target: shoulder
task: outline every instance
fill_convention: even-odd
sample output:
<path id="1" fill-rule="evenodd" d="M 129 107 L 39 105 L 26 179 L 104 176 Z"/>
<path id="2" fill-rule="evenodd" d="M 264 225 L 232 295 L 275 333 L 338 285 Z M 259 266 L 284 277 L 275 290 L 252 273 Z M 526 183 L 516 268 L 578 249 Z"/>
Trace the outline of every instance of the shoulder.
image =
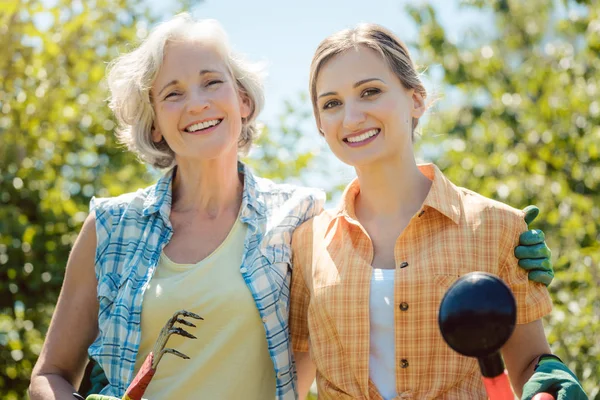
<path id="1" fill-rule="evenodd" d="M 286 201 L 292 198 L 312 202 L 320 202 L 324 203 L 325 199 L 325 194 L 323 190 L 316 188 L 302 186 L 284 183 L 277 183 L 269 179 L 258 177 L 255 176 L 256 190 L 258 194 L 271 201 Z"/>
<path id="2" fill-rule="evenodd" d="M 513 232 L 521 232 L 526 230 L 527 226 L 524 220 L 524 213 L 523 211 L 496 200 L 484 196 L 471 190 L 460 187 L 457 187 L 461 196 L 462 204 L 462 211 L 466 220 L 472 223 L 483 223 L 496 225 L 502 228 L 507 235 Z"/>
<path id="3" fill-rule="evenodd" d="M 269 179 L 253 176 L 245 182 L 251 186 L 248 191 L 249 195 L 255 199 L 248 199 L 254 201 L 263 206 L 266 215 L 283 215 L 292 216 L 298 219 L 297 224 L 298 224 L 319 214 L 323 209 L 326 197 L 325 192 L 320 189 L 284 183 L 276 183 Z"/>
<path id="4" fill-rule="evenodd" d="M 293 240 L 298 242 L 307 243 L 312 243 L 314 235 L 318 235 L 324 237 L 327 233 L 332 221 L 337 215 L 337 209 L 326 209 L 314 216 L 304 222 L 298 227 L 294 233 Z"/>
<path id="5" fill-rule="evenodd" d="M 111 215 L 120 214 L 126 211 L 133 212 L 137 212 L 141 213 L 154 190 L 156 186 L 155 184 L 144 189 L 140 189 L 135 192 L 126 193 L 115 197 L 92 197 L 90 204 L 90 211 L 94 211 L 97 219 L 105 213 L 110 213 Z"/>

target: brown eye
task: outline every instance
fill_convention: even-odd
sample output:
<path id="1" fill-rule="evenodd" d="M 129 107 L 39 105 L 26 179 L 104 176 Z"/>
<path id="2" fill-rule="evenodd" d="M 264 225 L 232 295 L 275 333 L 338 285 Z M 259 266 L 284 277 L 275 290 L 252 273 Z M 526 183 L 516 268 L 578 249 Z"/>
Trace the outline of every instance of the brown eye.
<path id="1" fill-rule="evenodd" d="M 375 95 L 380 93 L 382 91 L 376 88 L 368 88 L 370 89 L 366 89 L 361 93 L 361 97 L 367 97 Z"/>
<path id="2" fill-rule="evenodd" d="M 332 100 L 325 103 L 322 108 L 325 110 L 325 109 L 329 109 L 334 107 L 340 104 L 340 102 L 336 100 Z"/>

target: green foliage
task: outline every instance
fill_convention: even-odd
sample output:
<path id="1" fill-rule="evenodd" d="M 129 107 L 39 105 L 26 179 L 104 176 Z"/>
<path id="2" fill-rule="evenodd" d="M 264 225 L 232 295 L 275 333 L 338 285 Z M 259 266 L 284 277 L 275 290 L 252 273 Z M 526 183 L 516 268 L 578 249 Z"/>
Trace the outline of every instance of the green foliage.
<path id="1" fill-rule="evenodd" d="M 307 96 L 303 93 L 296 98 L 285 102 L 285 108 L 277 124 L 273 127 L 264 126 L 249 155 L 245 160 L 258 175 L 275 181 L 322 188 L 326 190 L 329 195 L 340 191 L 347 183 L 347 179 L 340 180 L 338 170 L 339 166 L 332 167 L 330 154 L 325 141 L 319 134 L 316 128 Z M 334 162 L 339 165 L 336 159 Z"/>
<path id="2" fill-rule="evenodd" d="M 145 0 L 40 1 L 28 0 L 4 0 L 0 5 L 0 163 L 0 399 L 24 399 L 33 366 L 39 354 L 60 289 L 69 252 L 87 214 L 91 196 L 113 196 L 143 187 L 155 180 L 156 172 L 146 167 L 115 142 L 115 121 L 105 101 L 108 95 L 104 80 L 106 64 L 120 53 L 128 50 L 148 33 L 148 27 L 166 15 L 152 15 Z M 258 142 L 259 148 L 247 159 L 261 175 L 281 181 L 289 176 L 301 183 L 300 172 L 313 158 L 310 145 L 296 126 L 309 118 L 306 113 L 282 118 L 278 132 L 269 133 L 267 127 Z M 170 1 L 170 14 L 189 9 L 195 2 L 188 0 Z M 282 151 L 278 143 L 284 144 L 289 151 Z M 291 101 L 288 106 L 293 110 L 295 106 Z"/>
<path id="3" fill-rule="evenodd" d="M 135 42 L 152 20 L 142 1 L 104 0 L 74 2 L 66 1 L 3 1 L 0 7 L 0 160 L 0 399 L 23 399 L 33 366 L 38 356 L 61 285 L 69 251 L 86 215 L 91 196 L 116 195 L 145 185 L 151 180 L 147 169 L 115 143 L 113 132 L 116 126 L 105 101 L 108 94 L 103 81 L 106 63 L 124 49 L 126 43 Z"/>
<path id="4" fill-rule="evenodd" d="M 253 148 L 245 160 L 259 176 L 281 182 L 296 179 L 300 180 L 301 171 L 306 171 L 310 162 L 314 162 L 316 155 L 311 144 L 314 140 L 309 139 L 302 128 L 311 120 L 312 115 L 301 108 L 306 101 L 305 96 L 301 96 L 297 101 L 286 101 L 286 109 L 280 119 L 277 129 L 271 129 L 266 126 L 262 126 L 262 132 L 254 143 Z"/>
<path id="5" fill-rule="evenodd" d="M 554 303 L 554 312 L 546 320 L 548 336 L 552 348 L 580 378 L 591 399 L 600 399 L 600 141 L 600 10 L 600 1 L 564 1 L 560 3 L 549 0 L 473 1 L 463 2 L 463 7 L 475 7 L 494 21 L 495 25 L 470 30 L 455 44 L 448 38 L 432 6 L 411 7 L 408 11 L 419 27 L 420 34 L 413 46 L 418 49 L 417 58 L 421 64 L 440 67 L 442 91 L 456 100 L 450 105 L 443 101 L 423 129 L 421 148 L 437 155 L 434 160 L 455 183 L 519 208 L 532 204 L 538 205 L 542 212 L 533 226 L 545 230 L 552 251 L 557 276 L 550 288 Z"/>

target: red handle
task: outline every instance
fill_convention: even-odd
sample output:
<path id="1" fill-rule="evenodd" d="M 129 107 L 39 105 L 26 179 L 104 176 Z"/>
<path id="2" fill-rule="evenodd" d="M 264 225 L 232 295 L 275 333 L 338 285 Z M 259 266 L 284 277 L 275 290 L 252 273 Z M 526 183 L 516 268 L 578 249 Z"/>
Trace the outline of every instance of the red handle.
<path id="1" fill-rule="evenodd" d="M 555 400 L 554 396 L 550 395 L 552 394 L 544 393 L 538 393 L 531 399 L 534 400 Z"/>
<path id="2" fill-rule="evenodd" d="M 490 378 L 483 377 L 483 380 L 486 391 L 490 400 L 514 400 L 514 395 L 512 391 L 508 377 L 507 371 L 505 369 L 504 372 L 496 377 Z"/>

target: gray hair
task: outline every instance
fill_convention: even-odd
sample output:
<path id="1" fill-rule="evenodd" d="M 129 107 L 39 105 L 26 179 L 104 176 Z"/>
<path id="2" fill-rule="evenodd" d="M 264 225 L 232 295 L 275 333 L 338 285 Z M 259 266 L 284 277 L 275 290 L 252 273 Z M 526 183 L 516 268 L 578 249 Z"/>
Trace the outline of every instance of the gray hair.
<path id="1" fill-rule="evenodd" d="M 264 106 L 264 97 L 262 79 L 263 68 L 261 64 L 250 63 L 231 50 L 226 34 L 218 22 L 214 20 L 194 21 L 188 13 L 182 13 L 159 25 L 151 31 L 148 37 L 134 50 L 118 57 L 108 65 L 107 80 L 110 91 L 109 106 L 114 113 L 119 125 L 116 133 L 118 140 L 143 161 L 159 168 L 167 168 L 175 165 L 175 155 L 164 140 L 159 143 L 152 142 L 151 131 L 154 123 L 155 115 L 150 96 L 150 89 L 162 64 L 165 47 L 170 40 L 204 40 L 213 45 L 223 58 L 241 94 L 247 97 L 250 103 L 251 111 L 247 118 L 242 119 L 242 128 L 238 144 L 240 154 L 246 154 L 258 133 L 256 118 Z"/>

